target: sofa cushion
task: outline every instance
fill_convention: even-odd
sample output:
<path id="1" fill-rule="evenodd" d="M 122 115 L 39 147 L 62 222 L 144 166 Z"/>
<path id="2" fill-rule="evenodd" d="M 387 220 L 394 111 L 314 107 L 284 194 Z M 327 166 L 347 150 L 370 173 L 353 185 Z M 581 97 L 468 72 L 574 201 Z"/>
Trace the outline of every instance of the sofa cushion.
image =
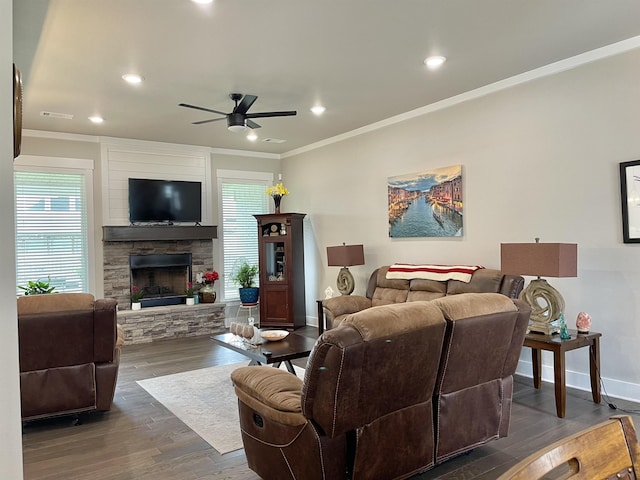
<path id="1" fill-rule="evenodd" d="M 467 283 L 455 280 L 449 280 L 447 283 L 447 295 L 466 293 L 477 293 L 492 292 L 496 293 L 500 291 L 500 287 L 504 276 L 502 272 L 498 270 L 488 269 L 479 269 L 473 275 L 471 281 Z"/>
<path id="2" fill-rule="evenodd" d="M 516 312 L 518 309 L 513 300 L 501 294 L 495 293 L 469 293 L 456 296 L 447 296 L 432 302 L 439 307 L 447 320 L 454 320 L 497 313 L 508 312 Z"/>
<path id="3" fill-rule="evenodd" d="M 386 277 L 389 266 L 384 266 L 377 269 L 376 287 L 373 293 L 372 300 L 372 306 L 378 306 L 406 302 L 409 289 L 409 280 L 387 279 Z"/>
<path id="4" fill-rule="evenodd" d="M 406 301 L 428 301 L 443 297 L 447 294 L 447 283 L 433 280 L 419 279 L 414 279 L 410 281 L 410 290 L 408 293 Z"/>

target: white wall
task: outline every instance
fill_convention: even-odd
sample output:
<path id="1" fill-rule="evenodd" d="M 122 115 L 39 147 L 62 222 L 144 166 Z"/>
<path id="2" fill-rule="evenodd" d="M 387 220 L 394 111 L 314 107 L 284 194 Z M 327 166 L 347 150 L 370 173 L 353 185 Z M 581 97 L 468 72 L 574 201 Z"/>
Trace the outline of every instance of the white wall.
<path id="1" fill-rule="evenodd" d="M 293 210 L 310 214 L 306 222 L 307 314 L 315 317 L 315 299 L 322 298 L 325 286 L 334 285 L 338 268 L 326 267 L 326 246 L 343 243 L 364 243 L 366 265 L 350 268 L 356 279 L 356 293 L 363 294 L 370 272 L 377 266 L 397 262 L 470 263 L 498 269 L 500 242 L 529 242 L 539 236 L 543 242 L 574 242 L 579 244 L 579 278 L 547 279 L 565 295 L 568 326 L 572 327 L 579 311 L 591 313 L 594 331 L 602 332 L 602 374 L 608 394 L 629 398 L 640 399 L 640 364 L 637 347 L 640 343 L 640 245 L 623 245 L 618 162 L 640 159 L 640 50 L 634 50 L 472 100 L 336 143 L 283 159 L 283 172 L 292 193 L 286 200 Z M 464 238 L 436 238 L 392 239 L 388 237 L 386 177 L 457 164 L 464 165 Z M 588 349 L 567 353 L 568 384 L 588 389 Z M 529 351 L 524 349 L 520 369 L 530 375 Z M 545 379 L 552 379 L 550 357 L 545 354 Z"/>
<path id="2" fill-rule="evenodd" d="M 95 296 L 104 296 L 103 268 L 102 225 L 128 225 L 128 212 L 126 192 L 126 180 L 129 176 L 145 178 L 160 178 L 203 181 L 203 224 L 219 226 L 217 180 L 214 173 L 218 169 L 256 171 L 276 175 L 280 172 L 280 160 L 278 155 L 263 153 L 172 144 L 126 139 L 26 130 L 22 149 L 24 157 L 43 158 L 42 162 L 68 162 L 69 158 L 89 160 L 95 164 L 93 209 L 94 236 L 96 240 L 92 261 L 95 274 Z M 214 239 L 213 246 L 214 269 L 222 265 L 221 244 Z"/>
<path id="3" fill-rule="evenodd" d="M 102 157 L 102 184 L 103 221 L 105 225 L 129 225 L 128 178 L 143 178 L 169 180 L 197 181 L 202 183 L 202 224 L 212 226 L 213 216 L 211 211 L 212 197 L 210 162 L 210 156 L 208 148 L 137 141 L 112 139 L 101 143 Z"/>
<path id="4" fill-rule="evenodd" d="M 12 48 L 12 0 L 0 0 L 0 62 L 2 73 L 0 77 L 0 206 L 0 221 L 2 225 L 0 233 L 0 303 L 4 307 L 0 326 L 0 383 L 2 387 L 0 391 L 0 430 L 3 436 L 3 445 L 0 451 L 0 478 L 16 480 L 23 478 L 22 465 L 22 445 L 21 432 L 18 351 L 17 320 L 15 294 L 15 269 L 13 175 L 13 119 Z"/>

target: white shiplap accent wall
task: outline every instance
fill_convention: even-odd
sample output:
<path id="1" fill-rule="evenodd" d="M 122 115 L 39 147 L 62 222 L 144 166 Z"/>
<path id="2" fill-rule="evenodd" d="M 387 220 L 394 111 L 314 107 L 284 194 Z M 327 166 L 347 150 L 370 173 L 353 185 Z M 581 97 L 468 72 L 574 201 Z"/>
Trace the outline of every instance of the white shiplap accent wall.
<path id="1" fill-rule="evenodd" d="M 212 224 L 211 206 L 212 200 L 210 149 L 178 145 L 130 141 L 106 141 L 101 144 L 103 201 L 103 217 L 105 225 L 125 225 L 129 224 L 128 205 L 128 178 L 139 178 L 171 180 L 198 181 L 202 183 L 202 224 Z"/>

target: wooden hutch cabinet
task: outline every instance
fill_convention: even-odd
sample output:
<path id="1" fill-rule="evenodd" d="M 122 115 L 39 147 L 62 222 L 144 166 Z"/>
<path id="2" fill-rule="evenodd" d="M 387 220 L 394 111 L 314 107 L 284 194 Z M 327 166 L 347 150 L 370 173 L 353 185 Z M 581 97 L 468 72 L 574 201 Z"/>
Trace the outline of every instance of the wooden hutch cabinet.
<path id="1" fill-rule="evenodd" d="M 304 265 L 303 220 L 306 214 L 292 213 L 254 215 L 258 223 L 260 302 L 260 326 L 266 328 L 277 327 L 292 330 L 306 325 L 305 290 Z"/>

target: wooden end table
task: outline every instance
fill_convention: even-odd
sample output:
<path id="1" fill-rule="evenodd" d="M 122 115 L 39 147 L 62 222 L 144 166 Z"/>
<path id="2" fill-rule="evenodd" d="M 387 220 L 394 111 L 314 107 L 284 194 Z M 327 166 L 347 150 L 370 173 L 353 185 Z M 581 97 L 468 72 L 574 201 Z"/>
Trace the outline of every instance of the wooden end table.
<path id="1" fill-rule="evenodd" d="M 538 333 L 527 333 L 523 345 L 532 349 L 533 378 L 535 389 L 541 388 L 541 377 L 542 373 L 541 362 L 541 351 L 544 350 L 553 352 L 554 358 L 554 375 L 555 397 L 557 416 L 561 418 L 565 418 L 566 404 L 566 383 L 565 352 L 584 347 L 589 347 L 590 378 L 592 398 L 595 403 L 601 403 L 601 396 L 599 376 L 600 366 L 599 341 L 602 333 L 592 332 L 583 334 L 570 329 L 571 338 L 567 340 L 561 340 L 559 334 L 549 335 Z"/>

